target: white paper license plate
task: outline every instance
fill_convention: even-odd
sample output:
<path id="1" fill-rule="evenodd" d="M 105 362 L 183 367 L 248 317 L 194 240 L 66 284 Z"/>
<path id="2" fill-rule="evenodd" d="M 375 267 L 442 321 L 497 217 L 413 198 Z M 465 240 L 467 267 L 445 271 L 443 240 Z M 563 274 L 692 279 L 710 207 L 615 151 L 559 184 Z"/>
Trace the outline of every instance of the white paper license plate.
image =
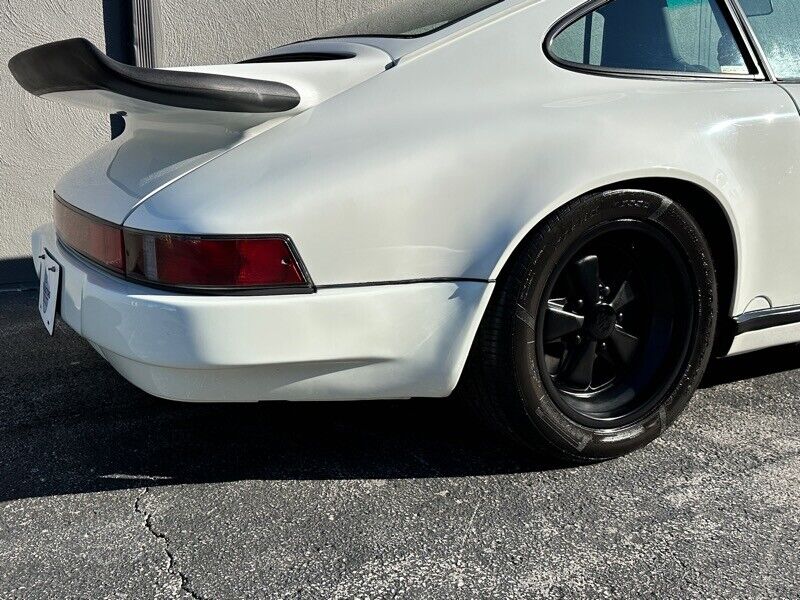
<path id="1" fill-rule="evenodd" d="M 53 335 L 56 317 L 61 269 L 60 265 L 51 257 L 49 253 L 45 250 L 41 268 L 39 298 L 39 310 L 43 321 L 50 335 Z"/>

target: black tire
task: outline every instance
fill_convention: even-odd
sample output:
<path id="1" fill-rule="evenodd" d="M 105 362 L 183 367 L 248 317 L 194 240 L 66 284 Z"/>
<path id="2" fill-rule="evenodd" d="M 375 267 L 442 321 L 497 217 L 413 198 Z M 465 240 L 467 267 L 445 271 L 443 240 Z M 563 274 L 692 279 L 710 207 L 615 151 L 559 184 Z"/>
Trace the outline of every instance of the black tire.
<path id="1" fill-rule="evenodd" d="M 700 381 L 711 355 L 717 316 L 717 287 L 711 252 L 696 222 L 681 206 L 654 192 L 622 190 L 591 194 L 567 204 L 544 221 L 523 242 L 504 269 L 472 349 L 465 381 L 468 393 L 479 413 L 498 429 L 526 447 L 572 463 L 590 463 L 624 455 L 653 441 L 681 414 Z M 597 303 L 591 291 L 595 273 L 599 278 Z M 604 286 L 603 276 L 616 281 Z M 628 305 L 628 314 L 615 307 Z"/>

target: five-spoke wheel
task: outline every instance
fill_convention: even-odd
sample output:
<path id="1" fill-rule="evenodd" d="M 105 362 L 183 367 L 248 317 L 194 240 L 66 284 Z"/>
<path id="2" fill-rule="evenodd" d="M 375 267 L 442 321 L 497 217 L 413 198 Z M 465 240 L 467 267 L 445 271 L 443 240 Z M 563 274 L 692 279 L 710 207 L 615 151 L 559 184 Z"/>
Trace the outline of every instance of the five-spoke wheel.
<path id="1" fill-rule="evenodd" d="M 543 330 L 544 340 L 550 351 L 555 343 L 557 354 L 550 354 L 551 373 L 555 372 L 560 383 L 564 388 L 584 392 L 597 389 L 605 383 L 598 384 L 595 377 L 595 365 L 599 360 L 611 367 L 615 374 L 630 369 L 640 339 L 625 329 L 623 311 L 636 297 L 631 284 L 626 280 L 616 286 L 616 293 L 612 294 L 611 287 L 601 282 L 598 255 L 590 255 L 575 261 L 571 282 L 575 291 L 571 296 L 549 299 L 545 315 Z"/>
<path id="2" fill-rule="evenodd" d="M 556 265 L 550 277 L 544 298 L 540 302 L 540 328 L 530 332 L 543 373 L 557 403 L 577 421 L 586 424 L 621 424 L 632 420 L 654 400 L 647 391 L 673 375 L 674 365 L 682 360 L 687 350 L 686 332 L 692 327 L 695 301 L 688 268 L 680 254 L 680 248 L 656 225 L 634 220 L 620 220 L 599 225 L 581 235 Z"/>
<path id="3" fill-rule="evenodd" d="M 572 202 L 547 219 L 525 242 L 498 283 L 498 290 L 480 331 L 471 362 L 478 406 L 486 418 L 521 442 L 577 463 L 617 456 L 643 445 L 658 436 L 682 411 L 700 379 L 711 353 L 716 320 L 716 284 L 712 255 L 696 223 L 683 208 L 657 193 L 628 190 L 598 193 Z"/>

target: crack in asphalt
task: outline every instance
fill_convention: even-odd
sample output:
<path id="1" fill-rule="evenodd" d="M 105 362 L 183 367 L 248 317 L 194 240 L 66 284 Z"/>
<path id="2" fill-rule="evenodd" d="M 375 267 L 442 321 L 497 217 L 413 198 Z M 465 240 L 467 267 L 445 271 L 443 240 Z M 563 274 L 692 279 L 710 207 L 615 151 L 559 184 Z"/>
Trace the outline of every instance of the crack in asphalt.
<path id="1" fill-rule="evenodd" d="M 205 598 L 193 589 L 190 584 L 188 576 L 175 566 L 176 564 L 174 552 L 170 549 L 170 540 L 166 534 L 157 530 L 153 524 L 153 513 L 143 508 L 141 504 L 142 499 L 149 491 L 150 487 L 145 487 L 142 492 L 137 497 L 134 504 L 134 509 L 136 513 L 144 517 L 143 525 L 148 532 L 156 539 L 163 543 L 164 547 L 164 551 L 167 557 L 167 569 L 169 573 L 179 578 L 180 590 L 188 594 L 195 600 L 205 600 Z"/>

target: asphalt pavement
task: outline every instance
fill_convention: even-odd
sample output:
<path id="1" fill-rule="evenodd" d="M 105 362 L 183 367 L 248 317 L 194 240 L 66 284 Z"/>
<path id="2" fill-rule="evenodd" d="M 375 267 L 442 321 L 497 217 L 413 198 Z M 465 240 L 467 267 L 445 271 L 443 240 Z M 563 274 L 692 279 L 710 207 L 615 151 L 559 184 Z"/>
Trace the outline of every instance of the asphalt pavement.
<path id="1" fill-rule="evenodd" d="M 1 292 L 0 297 L 0 598 L 539 598 L 800 598 L 800 348 L 788 347 L 715 362 L 684 416 L 658 442 L 625 458 L 590 467 L 566 468 L 520 453 L 495 440 L 468 413 L 461 398 L 388 402 L 231 405 L 190 405 L 157 400 L 129 385 L 62 323 L 51 340 L 43 330 L 33 292 Z"/>

